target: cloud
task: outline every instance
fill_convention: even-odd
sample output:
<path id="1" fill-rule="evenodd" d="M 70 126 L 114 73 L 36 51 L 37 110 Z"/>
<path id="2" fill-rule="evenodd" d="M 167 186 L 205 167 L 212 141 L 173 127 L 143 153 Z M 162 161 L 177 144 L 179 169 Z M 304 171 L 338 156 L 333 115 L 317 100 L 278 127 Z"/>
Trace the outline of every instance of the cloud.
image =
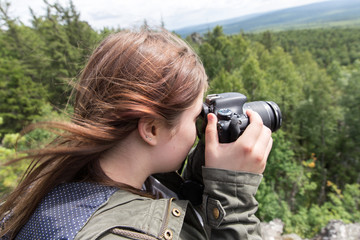
<path id="1" fill-rule="evenodd" d="M 163 19 L 167 28 L 172 29 L 176 29 L 187 26 L 207 23 L 246 15 L 256 13 L 270 11 L 278 9 L 301 5 L 325 0 L 227 0 L 150 0 L 86 0 L 73 0 L 74 5 L 81 15 L 81 19 L 88 22 L 92 26 L 97 29 L 101 29 L 106 26 L 109 27 L 131 27 L 135 25 L 141 25 L 145 18 L 150 25 L 159 25 Z M 31 7 L 37 15 L 41 15 L 45 14 L 45 3 L 41 0 L 16 0 L 11 3 L 10 14 L 15 17 L 19 17 L 25 24 L 29 23 L 30 15 L 28 8 Z M 65 7 L 69 4 L 69 0 L 47 0 L 51 3 L 58 2 Z"/>

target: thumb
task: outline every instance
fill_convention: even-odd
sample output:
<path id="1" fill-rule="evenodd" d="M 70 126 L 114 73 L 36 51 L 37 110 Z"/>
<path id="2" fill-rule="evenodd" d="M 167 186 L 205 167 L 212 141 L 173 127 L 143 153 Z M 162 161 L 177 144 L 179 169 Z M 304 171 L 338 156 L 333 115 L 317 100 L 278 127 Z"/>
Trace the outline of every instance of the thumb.
<path id="1" fill-rule="evenodd" d="M 217 123 L 217 118 L 215 114 L 211 113 L 210 112 L 207 116 L 208 123 L 206 127 L 205 134 L 205 146 L 209 148 L 207 149 L 212 149 L 218 142 Z"/>

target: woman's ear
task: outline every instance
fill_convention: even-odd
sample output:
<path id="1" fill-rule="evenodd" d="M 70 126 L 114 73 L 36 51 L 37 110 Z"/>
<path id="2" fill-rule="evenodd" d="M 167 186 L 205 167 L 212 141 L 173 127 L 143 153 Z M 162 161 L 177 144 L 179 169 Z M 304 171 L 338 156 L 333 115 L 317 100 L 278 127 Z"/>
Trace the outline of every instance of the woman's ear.
<path id="1" fill-rule="evenodd" d="M 150 145 L 154 146 L 155 145 L 157 144 L 159 135 L 158 133 L 159 129 L 159 122 L 153 119 L 149 118 L 141 118 L 138 123 L 138 128 L 139 134 L 144 141 Z"/>

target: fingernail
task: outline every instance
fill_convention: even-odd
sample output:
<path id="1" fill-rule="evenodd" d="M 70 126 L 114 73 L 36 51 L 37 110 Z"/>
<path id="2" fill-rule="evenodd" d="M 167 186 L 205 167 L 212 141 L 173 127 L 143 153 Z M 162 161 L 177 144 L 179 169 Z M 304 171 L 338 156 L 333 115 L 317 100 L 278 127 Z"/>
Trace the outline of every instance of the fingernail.
<path id="1" fill-rule="evenodd" d="M 213 121 L 215 119 L 215 115 L 211 113 L 210 113 L 207 115 L 208 121 Z"/>

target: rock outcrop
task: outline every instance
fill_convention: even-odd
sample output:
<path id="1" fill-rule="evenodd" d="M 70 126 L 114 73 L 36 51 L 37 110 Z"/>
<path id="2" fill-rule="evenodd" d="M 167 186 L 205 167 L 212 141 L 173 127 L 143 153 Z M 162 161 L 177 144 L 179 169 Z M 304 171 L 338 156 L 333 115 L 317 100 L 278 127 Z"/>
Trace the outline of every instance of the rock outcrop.
<path id="1" fill-rule="evenodd" d="M 345 224 L 342 220 L 332 220 L 322 229 L 318 235 L 311 239 L 303 239 L 296 234 L 283 234 L 284 223 L 279 219 L 275 219 L 267 223 L 261 223 L 261 229 L 263 237 L 263 240 L 360 240 L 360 223 Z"/>

